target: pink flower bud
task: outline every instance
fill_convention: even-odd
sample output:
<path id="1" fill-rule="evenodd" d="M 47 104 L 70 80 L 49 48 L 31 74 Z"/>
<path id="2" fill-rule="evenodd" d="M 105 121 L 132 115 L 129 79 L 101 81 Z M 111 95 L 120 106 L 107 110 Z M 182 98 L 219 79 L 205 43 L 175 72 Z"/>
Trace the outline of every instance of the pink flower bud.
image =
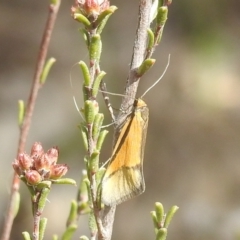
<path id="1" fill-rule="evenodd" d="M 12 164 L 14 170 L 20 177 L 22 175 L 22 171 L 19 165 L 19 162 L 16 158 L 15 160 Z"/>
<path id="2" fill-rule="evenodd" d="M 50 179 L 56 179 L 60 178 L 66 174 L 68 170 L 68 168 L 66 164 L 55 164 L 57 165 L 53 165 L 51 168 Z"/>
<path id="3" fill-rule="evenodd" d="M 96 17 L 102 12 L 109 8 L 109 1 L 107 0 L 76 0 L 75 2 L 76 6 L 71 8 L 73 13 L 78 11 L 78 10 L 88 17 L 91 16 Z"/>
<path id="4" fill-rule="evenodd" d="M 25 176 L 28 183 L 28 184 L 32 185 L 36 185 L 40 182 L 42 181 L 41 175 L 35 170 L 31 170 L 27 172 L 26 172 Z"/>
<path id="5" fill-rule="evenodd" d="M 59 151 L 57 147 L 53 147 L 49 149 L 46 154 L 47 154 L 47 155 L 49 159 L 52 163 L 53 166 L 56 162 L 57 162 L 59 153 Z"/>
<path id="6" fill-rule="evenodd" d="M 32 167 L 33 163 L 33 159 L 26 153 L 20 153 L 18 156 L 19 167 L 23 170 L 28 170 Z"/>
<path id="7" fill-rule="evenodd" d="M 45 171 L 45 172 L 50 170 L 50 166 L 52 165 L 52 162 L 48 155 L 46 153 L 44 154 L 39 158 L 37 158 L 34 162 L 34 166 L 35 168 L 38 172 Z"/>
<path id="8" fill-rule="evenodd" d="M 43 155 L 44 151 L 42 146 L 41 143 L 37 142 L 35 142 L 32 147 L 31 152 L 31 156 L 34 160 L 39 158 Z"/>

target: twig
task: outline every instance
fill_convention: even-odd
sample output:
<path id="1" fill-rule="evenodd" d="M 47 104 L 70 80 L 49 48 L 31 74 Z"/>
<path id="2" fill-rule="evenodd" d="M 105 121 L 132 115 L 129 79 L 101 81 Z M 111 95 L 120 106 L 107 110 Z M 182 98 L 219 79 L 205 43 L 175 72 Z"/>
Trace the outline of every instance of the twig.
<path id="1" fill-rule="evenodd" d="M 114 138 L 117 139 L 122 122 L 126 119 L 126 117 L 131 110 L 134 102 L 137 90 L 139 79 L 135 73 L 136 68 L 142 63 L 146 49 L 147 34 L 147 30 L 150 24 L 149 21 L 150 12 L 152 1 L 150 0 L 140 0 L 139 11 L 139 24 L 137 30 L 133 51 L 129 74 L 127 79 L 125 95 L 122 102 L 121 108 L 127 111 L 121 111 L 116 121 L 115 129 Z M 104 210 L 102 213 L 102 222 L 104 230 L 104 236 L 101 236 L 101 240 L 111 240 L 112 229 L 114 220 L 115 211 L 116 207 L 111 207 L 105 206 Z"/>
<path id="2" fill-rule="evenodd" d="M 150 20 L 150 13 L 152 2 L 151 0 L 140 0 L 139 11 L 139 23 L 136 34 L 136 37 L 133 49 L 133 53 L 126 85 L 126 89 L 124 94 L 125 98 L 124 96 L 121 106 L 121 109 L 125 110 L 124 111 L 120 111 L 118 118 L 117 125 L 116 123 L 116 128 L 118 131 L 120 126 L 121 128 L 121 123 L 125 120 L 126 116 L 128 116 L 132 109 L 133 103 L 135 99 L 138 86 L 139 82 L 139 78 L 136 73 L 136 68 L 140 66 L 144 59 L 144 55 L 146 50 L 147 34 L 147 30 L 149 27 L 150 23 L 149 18 Z"/>
<path id="3" fill-rule="evenodd" d="M 49 9 L 49 14 L 48 18 L 41 43 L 37 61 L 36 68 L 33 80 L 33 82 L 28 101 L 24 119 L 22 126 L 21 126 L 19 139 L 17 155 L 25 150 L 25 146 L 30 127 L 33 113 L 39 89 L 43 86 L 40 84 L 40 78 L 46 58 L 47 53 L 51 36 L 60 4 L 61 0 L 58 0 L 56 4 L 50 4 Z M 9 239 L 12 226 L 14 218 L 14 209 L 15 205 L 14 200 L 15 195 L 18 193 L 19 189 L 20 181 L 16 173 L 14 173 L 11 189 L 9 204 L 7 211 L 7 213 L 4 224 L 3 231 L 1 238 L 1 240 L 7 240 Z"/>

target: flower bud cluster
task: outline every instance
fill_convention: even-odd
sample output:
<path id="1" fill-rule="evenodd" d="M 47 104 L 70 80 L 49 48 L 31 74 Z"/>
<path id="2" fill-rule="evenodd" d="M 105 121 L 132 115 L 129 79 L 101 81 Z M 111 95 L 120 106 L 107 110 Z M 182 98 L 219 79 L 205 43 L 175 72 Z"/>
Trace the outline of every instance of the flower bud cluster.
<path id="1" fill-rule="evenodd" d="M 55 180 L 60 178 L 66 174 L 68 170 L 67 164 L 56 164 L 58 159 L 59 152 L 56 147 L 51 148 L 45 153 L 41 143 L 35 142 L 32 147 L 30 155 L 26 153 L 20 153 L 12 164 L 15 171 L 20 177 L 24 177 L 29 185 L 38 185 L 41 181 L 46 180 Z"/>
<path id="2" fill-rule="evenodd" d="M 104 11 L 109 8 L 109 1 L 107 0 L 75 0 L 75 6 L 72 7 L 71 10 L 73 14 L 76 13 L 80 13 L 87 17 L 92 17 L 90 16 L 96 17 L 102 13 Z"/>

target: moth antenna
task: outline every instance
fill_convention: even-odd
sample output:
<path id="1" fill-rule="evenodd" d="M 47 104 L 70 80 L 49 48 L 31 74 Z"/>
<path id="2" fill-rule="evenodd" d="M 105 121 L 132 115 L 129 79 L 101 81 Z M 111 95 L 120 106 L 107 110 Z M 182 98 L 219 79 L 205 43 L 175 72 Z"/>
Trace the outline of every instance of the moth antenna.
<path id="1" fill-rule="evenodd" d="M 116 96 L 125 97 L 125 95 L 124 94 L 114 93 L 102 90 L 99 90 L 99 92 L 106 93 L 106 94 Z"/>
<path id="2" fill-rule="evenodd" d="M 101 129 L 103 129 L 111 126 L 115 124 L 117 121 L 113 121 L 112 123 L 102 126 Z"/>
<path id="3" fill-rule="evenodd" d="M 100 168 L 102 168 L 106 166 L 106 164 L 110 162 L 111 158 L 108 159 L 104 162 Z"/>
<path id="4" fill-rule="evenodd" d="M 69 75 L 69 79 L 71 88 L 73 95 L 73 101 L 76 109 L 79 114 L 84 121 L 84 118 L 77 103 L 74 93 L 73 88 L 74 90 L 73 86 L 72 77 L 72 72 L 73 68 L 79 63 L 75 63 L 71 68 Z"/>
<path id="5" fill-rule="evenodd" d="M 80 110 L 76 101 L 76 99 L 74 95 L 73 97 L 73 101 L 76 109 L 79 114 L 84 121 L 84 118 Z"/>
<path id="6" fill-rule="evenodd" d="M 100 88 L 101 88 L 100 90 L 102 93 L 104 100 L 105 103 L 108 109 L 110 114 L 113 121 L 115 121 L 115 116 L 113 110 L 113 108 L 110 102 L 109 94 L 105 93 L 107 89 L 106 86 L 105 82 L 101 81 Z"/>
<path id="7" fill-rule="evenodd" d="M 170 55 L 169 53 L 168 60 L 167 64 L 162 74 L 156 81 L 156 82 L 145 91 L 140 98 L 142 98 L 157 84 L 158 84 L 165 74 L 169 66 L 170 62 Z"/>

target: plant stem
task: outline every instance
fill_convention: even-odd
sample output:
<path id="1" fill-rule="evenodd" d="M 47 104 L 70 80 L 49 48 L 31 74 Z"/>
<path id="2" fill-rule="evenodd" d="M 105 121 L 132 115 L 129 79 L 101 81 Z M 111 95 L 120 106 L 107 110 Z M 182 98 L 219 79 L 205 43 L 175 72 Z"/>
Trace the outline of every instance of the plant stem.
<path id="1" fill-rule="evenodd" d="M 50 4 L 49 9 L 49 13 L 47 22 L 45 28 L 41 43 L 37 61 L 35 72 L 33 79 L 32 87 L 30 93 L 25 114 L 24 120 L 20 130 L 20 133 L 18 146 L 17 155 L 22 152 L 24 152 L 27 138 L 29 131 L 31 123 L 33 112 L 35 105 L 39 89 L 42 85 L 40 83 L 40 78 L 46 58 L 47 53 L 51 36 L 60 4 L 60 0 L 55 4 Z M 8 240 L 10 236 L 11 231 L 14 218 L 14 197 L 19 190 L 20 181 L 18 176 L 15 172 L 14 174 L 11 189 L 9 204 L 4 224 L 3 231 L 1 238 L 1 240 Z"/>
<path id="2" fill-rule="evenodd" d="M 125 111 L 121 111 L 117 119 L 115 127 L 114 137 L 115 141 L 118 137 L 120 129 L 121 123 L 125 120 L 129 113 L 132 109 L 133 103 L 135 99 L 136 94 L 139 80 L 135 73 L 135 69 L 140 66 L 144 59 L 146 49 L 147 35 L 147 30 L 150 24 L 149 19 L 152 2 L 151 0 L 140 0 L 139 7 L 139 24 L 137 29 L 136 36 L 133 49 L 133 53 L 129 72 L 126 85 L 126 89 L 122 103 L 121 108 Z M 99 236 L 99 240 L 110 240 L 111 238 L 115 212 L 117 206 L 110 207 L 106 205 L 101 214 L 102 223 L 104 231 L 102 232 L 103 236 Z"/>
<path id="3" fill-rule="evenodd" d="M 124 111 L 120 111 L 120 112 L 117 118 L 116 129 L 116 133 L 120 132 L 119 131 L 121 127 L 123 121 L 124 122 L 126 118 L 132 110 L 133 103 L 136 97 L 136 94 L 140 78 L 136 75 L 136 69 L 140 66 L 144 59 L 145 55 L 147 39 L 147 30 L 150 25 L 150 13 L 152 2 L 151 0 L 140 0 L 139 7 L 139 20 L 137 29 L 136 36 L 134 43 L 133 52 L 129 73 L 127 78 L 126 87 L 123 100 L 121 106 Z M 116 134 L 117 138 L 118 134 Z"/>

